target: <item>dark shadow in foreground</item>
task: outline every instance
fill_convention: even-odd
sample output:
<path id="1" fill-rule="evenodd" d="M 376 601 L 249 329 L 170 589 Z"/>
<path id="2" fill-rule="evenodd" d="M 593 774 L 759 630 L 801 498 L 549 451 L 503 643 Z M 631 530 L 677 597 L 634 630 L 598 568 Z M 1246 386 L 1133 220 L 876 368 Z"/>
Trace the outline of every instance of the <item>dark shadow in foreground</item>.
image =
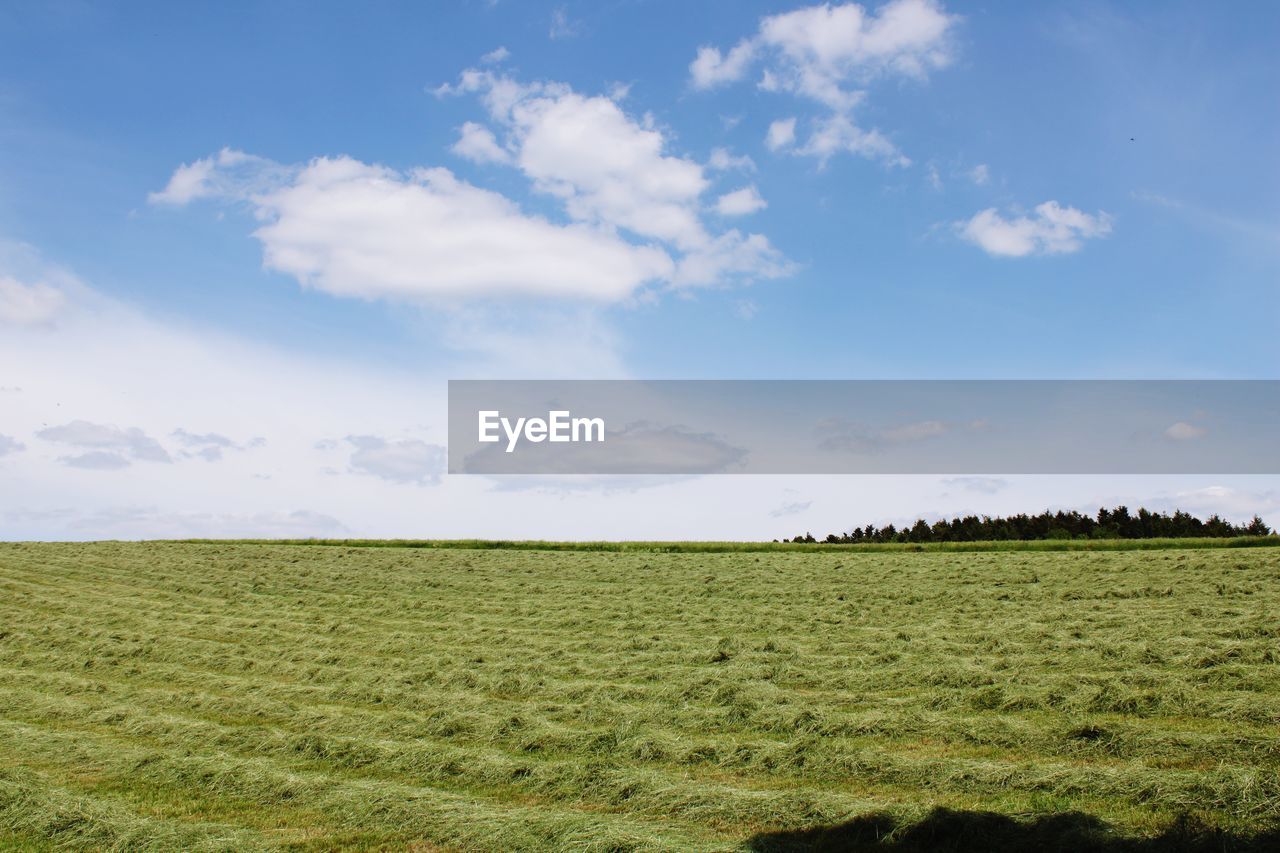
<path id="1" fill-rule="evenodd" d="M 1021 821 L 999 813 L 976 811 L 959 811 L 938 807 L 917 823 L 906 823 L 886 813 L 871 814 L 835 826 L 763 832 L 746 841 L 747 849 L 761 853 L 786 853 L 804 851 L 850 851 L 854 853 L 1026 853 L 1248 853 L 1275 853 L 1280 850 L 1280 827 L 1254 835 L 1239 835 L 1211 828 L 1188 817 L 1181 818 L 1157 836 L 1139 838 L 1120 835 L 1098 818 L 1081 812 L 1062 813 Z"/>

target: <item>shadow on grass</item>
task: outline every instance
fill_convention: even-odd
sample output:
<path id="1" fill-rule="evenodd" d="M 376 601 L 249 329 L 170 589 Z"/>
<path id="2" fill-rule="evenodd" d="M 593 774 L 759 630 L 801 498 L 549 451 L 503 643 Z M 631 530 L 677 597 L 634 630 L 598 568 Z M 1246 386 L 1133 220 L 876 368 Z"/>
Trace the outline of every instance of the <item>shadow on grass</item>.
<path id="1" fill-rule="evenodd" d="M 922 820 L 911 824 L 884 813 L 875 813 L 834 826 L 760 833 L 746 841 L 746 849 L 763 853 L 786 853 L 804 851 L 849 851 L 853 853 L 1028 853 L 1257 853 L 1280 851 L 1280 827 L 1249 837 L 1210 828 L 1190 818 L 1181 818 L 1156 837 L 1123 837 L 1096 817 L 1080 812 L 1069 812 L 1020 821 L 998 813 L 936 808 Z"/>

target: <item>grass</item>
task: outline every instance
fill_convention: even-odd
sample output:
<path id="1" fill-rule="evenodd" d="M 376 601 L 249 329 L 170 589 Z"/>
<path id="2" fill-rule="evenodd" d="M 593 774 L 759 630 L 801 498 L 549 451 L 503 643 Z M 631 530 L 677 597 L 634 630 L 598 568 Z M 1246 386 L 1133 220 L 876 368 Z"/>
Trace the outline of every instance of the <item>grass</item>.
<path id="1" fill-rule="evenodd" d="M 823 847 L 893 851 L 1007 849 L 1260 849 L 1280 839 L 1280 552 L 1269 548 L 981 552 L 806 546 L 746 550 L 686 549 L 555 550 L 469 546 L 364 547 L 194 543 L 0 544 L 0 849 L 772 850 Z"/>
<path id="2" fill-rule="evenodd" d="M 759 553 L 782 552 L 833 553 L 867 553 L 932 552 L 973 553 L 1027 551 L 1113 551 L 1260 547 L 1280 547 L 1280 535 L 1265 536 L 1070 540 L 1015 540 L 923 543 L 812 543 L 732 541 L 598 541 L 499 540 L 307 539 L 273 540 L 231 539 L 201 539 L 179 540 L 185 544 L 237 544 L 412 548 L 478 550 L 567 551 L 622 553 L 641 552 L 664 553 Z"/>

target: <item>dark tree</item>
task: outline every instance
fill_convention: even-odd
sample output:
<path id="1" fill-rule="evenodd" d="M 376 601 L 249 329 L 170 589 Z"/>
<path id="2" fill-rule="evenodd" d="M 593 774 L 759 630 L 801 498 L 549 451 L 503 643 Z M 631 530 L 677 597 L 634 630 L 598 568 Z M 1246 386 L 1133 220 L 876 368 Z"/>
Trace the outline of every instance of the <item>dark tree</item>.
<path id="1" fill-rule="evenodd" d="M 941 519 L 931 523 L 919 518 L 913 525 L 899 529 L 890 524 L 880 530 L 871 524 L 843 533 L 826 535 L 825 543 L 960 542 L 995 540 L 1091 539 L 1116 539 L 1260 536 L 1272 535 L 1272 529 L 1257 515 L 1246 525 L 1234 525 L 1215 514 L 1203 521 L 1181 510 L 1169 514 L 1140 508 L 1133 514 L 1125 505 L 1112 509 L 1100 508 L 1095 518 L 1073 511 L 1047 511 L 1034 516 L 1020 514 L 1007 517 L 969 516 L 949 520 Z M 789 541 L 807 543 L 818 541 L 808 532 Z"/>

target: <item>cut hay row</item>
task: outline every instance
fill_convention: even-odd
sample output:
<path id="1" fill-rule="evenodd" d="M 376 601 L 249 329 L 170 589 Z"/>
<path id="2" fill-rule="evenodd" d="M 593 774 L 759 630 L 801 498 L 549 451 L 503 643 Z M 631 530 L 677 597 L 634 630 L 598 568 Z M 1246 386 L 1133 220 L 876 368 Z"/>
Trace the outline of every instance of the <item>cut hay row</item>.
<path id="1" fill-rule="evenodd" d="M 772 830 L 829 826 L 875 814 L 908 827 L 941 805 L 958 813 L 999 812 L 1027 820 L 1073 811 L 1091 814 L 1123 836 L 1150 836 L 1186 814 L 1233 839 L 1264 831 L 1280 816 L 1280 553 L 1269 549 L 973 553 L 620 552 L 271 546 L 260 544 L 0 544 L 0 767 L 0 832 L 77 849 L 399 848 L 496 849 L 734 849 Z"/>

